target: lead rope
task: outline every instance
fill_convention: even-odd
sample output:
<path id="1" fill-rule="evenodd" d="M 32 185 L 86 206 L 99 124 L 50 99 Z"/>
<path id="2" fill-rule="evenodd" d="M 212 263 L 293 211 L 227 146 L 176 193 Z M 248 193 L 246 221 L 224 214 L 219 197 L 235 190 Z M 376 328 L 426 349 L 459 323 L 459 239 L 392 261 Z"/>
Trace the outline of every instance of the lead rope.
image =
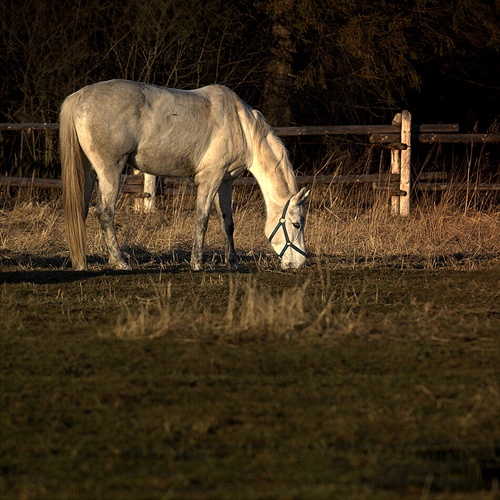
<path id="1" fill-rule="evenodd" d="M 290 241 L 286 227 L 285 223 L 287 210 L 288 210 L 291 198 L 290 198 L 285 205 L 283 211 L 282 215 L 278 222 L 278 223 L 272 232 L 268 239 L 271 244 L 273 238 L 276 234 L 280 228 L 283 228 L 283 232 L 285 237 L 285 241 L 286 241 L 285 245 L 279 254 L 278 254 L 280 259 L 282 258 L 288 248 L 291 248 L 305 257 L 307 256 L 305 252 L 299 248 L 292 242 Z"/>

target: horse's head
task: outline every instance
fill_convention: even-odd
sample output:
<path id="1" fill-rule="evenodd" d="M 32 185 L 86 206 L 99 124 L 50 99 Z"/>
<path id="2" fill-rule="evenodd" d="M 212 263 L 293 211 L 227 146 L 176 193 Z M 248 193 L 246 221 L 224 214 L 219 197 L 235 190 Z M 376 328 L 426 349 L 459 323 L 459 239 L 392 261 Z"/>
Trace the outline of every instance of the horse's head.
<path id="1" fill-rule="evenodd" d="M 275 217 L 269 217 L 266 226 L 266 234 L 269 234 L 268 238 L 271 245 L 280 258 L 283 269 L 293 268 L 297 268 L 303 265 L 306 259 L 306 252 L 304 240 L 305 209 L 304 204 L 309 195 L 309 191 L 303 188 L 296 194 L 290 197 L 284 206 L 282 212 L 275 214 L 280 218 L 276 221 Z"/>

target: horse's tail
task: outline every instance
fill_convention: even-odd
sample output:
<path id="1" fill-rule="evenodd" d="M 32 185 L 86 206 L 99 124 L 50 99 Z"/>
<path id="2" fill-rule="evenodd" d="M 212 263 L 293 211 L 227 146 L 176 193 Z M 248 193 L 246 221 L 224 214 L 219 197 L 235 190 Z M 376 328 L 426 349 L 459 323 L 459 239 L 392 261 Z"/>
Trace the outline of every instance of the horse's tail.
<path id="1" fill-rule="evenodd" d="M 60 114 L 60 128 L 59 132 L 62 173 L 62 195 L 66 225 L 67 237 L 72 265 L 79 270 L 85 270 L 87 266 L 85 252 L 86 239 L 85 230 L 85 217 L 84 198 L 85 182 L 83 152 L 80 146 L 74 123 L 74 113 L 75 107 L 79 100 L 79 94 L 71 94 L 63 103 Z"/>

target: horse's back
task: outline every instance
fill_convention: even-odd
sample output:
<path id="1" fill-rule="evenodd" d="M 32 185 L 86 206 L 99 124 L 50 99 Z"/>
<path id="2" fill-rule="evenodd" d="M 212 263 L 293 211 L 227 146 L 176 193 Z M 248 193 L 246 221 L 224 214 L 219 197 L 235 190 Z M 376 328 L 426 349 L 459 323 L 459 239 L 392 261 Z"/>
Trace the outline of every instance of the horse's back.
<path id="1" fill-rule="evenodd" d="M 192 123 L 203 124 L 208 122 L 212 112 L 217 108 L 225 107 L 226 103 L 239 99 L 232 91 L 225 87 L 217 85 L 211 85 L 194 90 L 183 90 L 157 86 L 150 84 L 125 80 L 110 80 L 93 84 L 81 89 L 72 96 L 78 96 L 78 107 L 79 117 L 85 117 L 94 124 L 104 122 L 108 124 L 115 121 L 136 123 L 141 122 L 154 125 L 161 125 L 172 117 L 180 117 L 188 127 Z"/>
<path id="2" fill-rule="evenodd" d="M 247 106 L 231 91 L 224 86 L 212 85 L 191 91 L 166 88 L 148 84 L 123 80 L 111 80 L 83 87 L 68 99 L 78 99 L 75 109 L 74 120 L 82 147 L 88 156 L 99 155 L 105 163 L 116 162 L 125 155 L 129 155 L 129 162 L 143 171 L 158 175 L 194 175 L 197 166 L 216 137 L 220 139 L 221 131 L 229 136 L 238 136 L 240 129 L 239 112 Z"/>

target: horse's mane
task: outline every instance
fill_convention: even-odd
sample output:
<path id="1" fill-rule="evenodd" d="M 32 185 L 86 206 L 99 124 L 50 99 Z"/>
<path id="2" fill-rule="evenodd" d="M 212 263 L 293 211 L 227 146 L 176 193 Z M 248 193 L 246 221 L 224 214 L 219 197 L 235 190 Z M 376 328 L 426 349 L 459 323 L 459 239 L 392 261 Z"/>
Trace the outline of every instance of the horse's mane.
<path id="1" fill-rule="evenodd" d="M 275 155 L 278 159 L 275 169 L 282 171 L 281 172 L 291 192 L 297 192 L 298 189 L 296 180 L 291 163 L 289 158 L 289 154 L 281 139 L 276 134 L 270 125 L 261 113 L 256 110 L 252 110 L 252 113 L 255 120 L 254 133 L 254 142 L 260 147 L 263 141 L 267 141 L 267 143 Z"/>

